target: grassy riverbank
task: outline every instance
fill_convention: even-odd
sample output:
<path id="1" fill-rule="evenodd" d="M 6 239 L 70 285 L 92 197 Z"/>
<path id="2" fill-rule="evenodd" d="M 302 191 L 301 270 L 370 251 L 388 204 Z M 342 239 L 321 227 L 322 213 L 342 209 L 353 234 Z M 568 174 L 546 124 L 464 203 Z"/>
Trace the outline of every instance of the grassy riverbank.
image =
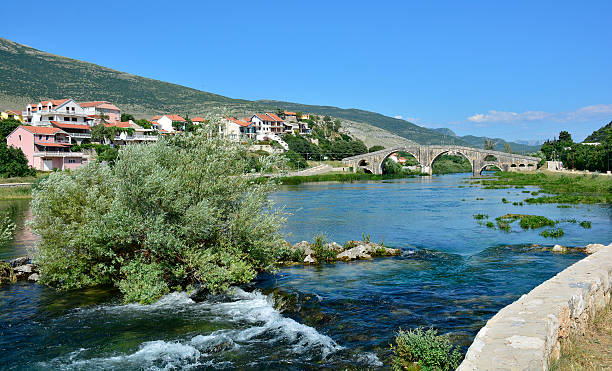
<path id="1" fill-rule="evenodd" d="M 31 186 L 16 186 L 14 187 L 0 187 L 0 200 L 26 199 L 31 199 Z"/>
<path id="2" fill-rule="evenodd" d="M 560 371 L 571 370 L 607 370 L 612 369 L 612 304 L 608 304 L 607 308 L 597 314 L 594 321 L 588 328 L 584 336 L 573 336 L 563 341 L 561 347 L 561 357 L 551 365 L 550 370 Z"/>
<path id="3" fill-rule="evenodd" d="M 480 180 L 479 183 L 488 187 L 506 187 L 537 186 L 541 188 L 540 193 L 545 193 L 548 195 L 533 195 L 539 197 L 532 197 L 525 199 L 525 202 L 533 204 L 552 203 L 567 203 L 571 204 L 584 203 L 590 204 L 599 203 L 612 203 L 612 178 L 593 174 L 589 175 L 560 174 L 547 172 L 527 173 L 501 172 L 496 174 L 496 178 L 484 180 Z"/>
<path id="4" fill-rule="evenodd" d="M 391 179 L 396 179 L 416 177 L 417 175 L 411 174 L 407 175 L 405 174 L 387 174 L 379 175 L 360 173 L 328 173 L 324 174 L 305 176 L 291 176 L 279 178 L 280 183 L 284 185 L 294 185 L 312 182 L 325 182 L 329 181 L 344 182 L 362 181 L 366 180 L 377 181 Z"/>

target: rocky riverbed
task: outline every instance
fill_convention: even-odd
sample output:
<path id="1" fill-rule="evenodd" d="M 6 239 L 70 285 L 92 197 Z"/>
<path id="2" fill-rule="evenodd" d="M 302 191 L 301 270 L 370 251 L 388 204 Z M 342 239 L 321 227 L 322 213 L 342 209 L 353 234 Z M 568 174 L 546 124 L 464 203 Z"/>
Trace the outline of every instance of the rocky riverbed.
<path id="1" fill-rule="evenodd" d="M 0 285 L 8 283 L 14 283 L 18 281 L 23 281 L 38 282 L 39 276 L 38 267 L 34 264 L 32 262 L 31 258 L 24 256 L 25 257 L 20 257 L 7 261 L 0 261 Z"/>
<path id="2" fill-rule="evenodd" d="M 400 249 L 386 247 L 382 244 L 378 244 L 367 240 L 359 241 L 352 240 L 342 245 L 335 242 L 328 242 L 326 243 L 319 239 L 315 239 L 313 243 L 306 241 L 302 241 L 293 245 L 287 244 L 286 251 L 281 260 L 281 263 L 288 264 L 316 264 L 324 262 L 344 261 L 345 262 L 357 260 L 371 259 L 375 257 L 396 256 L 402 254 Z"/>

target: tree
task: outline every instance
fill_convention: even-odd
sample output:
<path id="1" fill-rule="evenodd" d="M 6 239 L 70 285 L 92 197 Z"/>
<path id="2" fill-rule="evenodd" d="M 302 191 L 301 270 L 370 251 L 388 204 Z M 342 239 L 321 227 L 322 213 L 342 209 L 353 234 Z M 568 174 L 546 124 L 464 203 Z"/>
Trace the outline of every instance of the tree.
<path id="1" fill-rule="evenodd" d="M 560 142 L 573 143 L 573 141 L 570 133 L 566 131 L 561 131 L 559 134 L 559 136 L 558 141 Z"/>
<path id="2" fill-rule="evenodd" d="M 484 149 L 487 150 L 494 150 L 495 148 L 495 144 L 496 144 L 492 139 L 486 138 L 484 140 Z"/>
<path id="3" fill-rule="evenodd" d="M 28 166 L 28 161 L 21 149 L 9 146 L 3 141 L 0 144 L 0 177 L 4 178 L 11 177 L 33 176 L 37 174 L 34 169 Z"/>
<path id="4" fill-rule="evenodd" d="M 370 154 L 372 152 L 380 151 L 378 150 L 383 150 L 385 147 L 381 145 L 375 145 L 369 148 L 369 150 Z"/>
<path id="5" fill-rule="evenodd" d="M 136 120 L 135 123 L 136 124 L 146 129 L 151 129 L 152 127 L 152 125 L 148 120 L 144 119 L 138 119 L 140 120 Z"/>
<path id="6" fill-rule="evenodd" d="M 5 141 L 6 137 L 18 127 L 23 124 L 19 121 L 11 118 L 8 119 L 0 120 L 0 139 L 1 141 Z"/>
<path id="7" fill-rule="evenodd" d="M 121 116 L 120 121 L 125 122 L 131 120 L 135 122 L 136 120 L 134 116 L 130 114 L 124 113 L 122 113 Z"/>
<path id="8" fill-rule="evenodd" d="M 125 302 L 151 303 L 169 291 L 189 290 L 196 287 L 211 293 L 223 292 L 231 286 L 250 282 L 260 270 L 271 269 L 281 251 L 282 237 L 279 231 L 284 216 L 270 204 L 269 193 L 276 189 L 273 182 L 253 183 L 251 178 L 241 176 L 247 166 L 247 147 L 224 139 L 211 131 L 199 130 L 197 135 L 188 133 L 149 144 L 136 144 L 122 148 L 114 168 L 99 162 L 91 162 L 73 171 L 52 173 L 32 194 L 32 230 L 41 237 L 36 257 L 41 273 L 41 282 L 64 290 L 105 284 L 119 287 Z M 262 171 L 282 165 L 282 157 L 271 155 L 261 159 Z"/>
<path id="9" fill-rule="evenodd" d="M 177 131 L 183 131 L 184 129 L 184 122 L 177 121 L 173 121 L 172 124 L 173 128 Z"/>
<path id="10" fill-rule="evenodd" d="M 507 153 L 512 153 L 512 151 L 510 143 L 505 142 L 504 145 L 504 151 Z"/>

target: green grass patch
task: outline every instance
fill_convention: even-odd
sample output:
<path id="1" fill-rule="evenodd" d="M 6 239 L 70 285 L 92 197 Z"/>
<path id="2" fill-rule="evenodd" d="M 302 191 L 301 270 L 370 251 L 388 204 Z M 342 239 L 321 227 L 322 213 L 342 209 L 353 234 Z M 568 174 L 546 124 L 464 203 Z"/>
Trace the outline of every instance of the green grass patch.
<path id="1" fill-rule="evenodd" d="M 279 182 L 284 185 L 295 185 L 312 182 L 327 182 L 331 181 L 340 182 L 371 181 L 375 181 L 393 179 L 410 178 L 415 177 L 415 175 L 393 174 L 376 175 L 372 174 L 356 173 L 328 173 L 324 174 L 305 176 L 291 176 L 278 178 Z"/>
<path id="2" fill-rule="evenodd" d="M 524 201 L 530 204 L 559 203 L 571 204 L 584 203 L 590 204 L 599 203 L 612 203 L 612 177 L 600 176 L 592 174 L 587 175 L 575 174 L 558 174 L 546 172 L 528 173 L 502 172 L 498 172 L 496 178 L 482 180 L 481 183 L 484 187 L 493 185 L 498 186 L 536 186 L 540 187 L 539 193 L 547 193 L 552 196 L 542 196 L 535 198 L 529 198 Z"/>
<path id="3" fill-rule="evenodd" d="M 16 186 L 14 187 L 0 187 L 0 200 L 23 199 L 27 199 L 31 198 L 31 186 Z"/>
<path id="4" fill-rule="evenodd" d="M 482 214 L 481 213 L 473 215 L 473 218 L 477 220 L 487 219 L 490 217 L 486 214 Z"/>

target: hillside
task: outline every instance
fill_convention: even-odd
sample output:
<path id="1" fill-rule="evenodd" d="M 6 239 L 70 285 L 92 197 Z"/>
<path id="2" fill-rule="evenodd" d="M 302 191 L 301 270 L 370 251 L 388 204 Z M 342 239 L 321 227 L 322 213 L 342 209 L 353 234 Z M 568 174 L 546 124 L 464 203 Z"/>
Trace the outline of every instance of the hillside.
<path id="1" fill-rule="evenodd" d="M 599 129 L 595 131 L 590 135 L 582 142 L 587 143 L 599 142 L 600 143 L 605 141 L 608 137 L 612 135 L 612 120 L 611 122 Z"/>
<path id="2" fill-rule="evenodd" d="M 362 125 L 357 130 L 363 135 L 368 133 L 367 124 L 379 128 L 377 136 L 381 138 L 389 137 L 390 142 L 395 142 L 398 136 L 423 144 L 432 144 L 445 143 L 463 145 L 478 146 L 459 137 L 450 137 L 438 131 L 421 127 L 407 121 L 393 118 L 377 113 L 356 109 L 347 109 L 329 106 L 310 105 L 288 102 L 265 100 L 254 101 L 235 99 L 174 84 L 125 73 L 90 63 L 50 54 L 0 37 L 0 109 L 23 109 L 26 104 L 46 99 L 54 99 L 69 97 L 78 101 L 95 100 L 108 100 L 120 106 L 123 112 L 128 112 L 137 116 L 146 117 L 162 113 L 175 113 L 192 115 L 200 115 L 213 112 L 241 115 L 257 111 L 283 109 L 313 113 L 319 115 L 328 115 Z"/>

